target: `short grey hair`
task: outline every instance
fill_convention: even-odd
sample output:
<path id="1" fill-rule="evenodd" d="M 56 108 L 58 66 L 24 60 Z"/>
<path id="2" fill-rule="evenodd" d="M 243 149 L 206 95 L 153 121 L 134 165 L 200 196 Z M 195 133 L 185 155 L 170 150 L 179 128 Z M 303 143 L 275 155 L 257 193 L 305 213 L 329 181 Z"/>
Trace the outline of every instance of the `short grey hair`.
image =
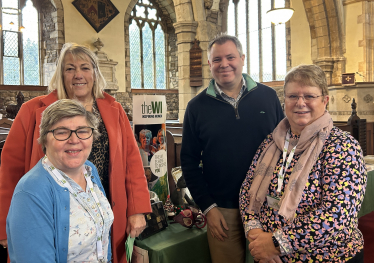
<path id="1" fill-rule="evenodd" d="M 308 64 L 306 65 L 299 65 L 291 69 L 286 75 L 284 83 L 284 95 L 285 93 L 285 89 L 287 84 L 291 82 L 295 82 L 303 86 L 313 86 L 318 87 L 321 91 L 322 95 L 324 96 L 328 95 L 328 86 L 326 76 L 324 71 L 319 66 L 312 64 Z"/>
<path id="2" fill-rule="evenodd" d="M 99 68 L 99 63 L 96 55 L 88 47 L 74 43 L 66 43 L 62 48 L 57 64 L 57 67 L 52 78 L 48 87 L 48 90 L 51 92 L 57 89 L 57 95 L 58 99 L 68 99 L 67 91 L 64 85 L 64 74 L 65 58 L 67 54 L 71 54 L 74 59 L 79 59 L 85 61 L 90 62 L 93 68 L 94 72 L 94 83 L 92 93 L 94 99 L 100 98 L 104 98 L 103 91 L 106 87 L 106 81 Z"/>
<path id="3" fill-rule="evenodd" d="M 220 33 L 212 39 L 209 43 L 207 51 L 208 60 L 210 59 L 210 55 L 212 47 L 215 44 L 223 45 L 224 44 L 228 41 L 232 41 L 235 45 L 240 56 L 241 58 L 243 54 L 243 51 L 242 46 L 239 40 L 236 36 L 232 36 L 225 33 Z"/>
<path id="4" fill-rule="evenodd" d="M 83 105 L 79 102 L 75 100 L 67 99 L 62 99 L 55 102 L 47 107 L 42 114 L 42 118 L 40 126 L 40 137 L 38 138 L 38 142 L 41 146 L 44 153 L 46 153 L 46 149 L 47 137 L 48 131 L 57 123 L 64 118 L 70 118 L 78 116 L 82 116 L 86 119 L 88 126 L 94 128 L 93 133 L 93 139 L 96 140 L 100 135 L 97 129 L 98 129 L 99 121 L 94 114 L 86 110 Z"/>

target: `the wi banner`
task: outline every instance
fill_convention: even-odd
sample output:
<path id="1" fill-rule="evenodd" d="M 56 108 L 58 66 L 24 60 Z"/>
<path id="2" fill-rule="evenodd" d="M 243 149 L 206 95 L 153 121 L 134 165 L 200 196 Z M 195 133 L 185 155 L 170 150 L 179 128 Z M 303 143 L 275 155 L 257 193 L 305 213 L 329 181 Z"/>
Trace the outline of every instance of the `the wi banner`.
<path id="1" fill-rule="evenodd" d="M 148 186 L 149 190 L 154 192 L 158 195 L 159 199 L 165 203 L 168 194 L 167 165 L 166 140 L 166 114 L 167 110 L 166 105 L 166 98 L 162 95 L 135 95 L 133 98 L 133 128 L 135 137 L 137 141 L 142 160 L 146 178 L 147 178 Z"/>

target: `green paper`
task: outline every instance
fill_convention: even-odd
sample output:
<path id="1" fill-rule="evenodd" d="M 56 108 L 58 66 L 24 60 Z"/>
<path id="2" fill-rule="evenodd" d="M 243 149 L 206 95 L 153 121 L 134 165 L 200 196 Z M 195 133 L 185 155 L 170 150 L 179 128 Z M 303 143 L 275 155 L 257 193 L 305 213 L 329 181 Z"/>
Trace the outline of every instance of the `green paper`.
<path id="1" fill-rule="evenodd" d="M 131 238 L 131 236 L 129 235 L 125 243 L 126 253 L 127 258 L 127 262 L 130 262 L 132 257 L 134 242 L 135 238 Z"/>

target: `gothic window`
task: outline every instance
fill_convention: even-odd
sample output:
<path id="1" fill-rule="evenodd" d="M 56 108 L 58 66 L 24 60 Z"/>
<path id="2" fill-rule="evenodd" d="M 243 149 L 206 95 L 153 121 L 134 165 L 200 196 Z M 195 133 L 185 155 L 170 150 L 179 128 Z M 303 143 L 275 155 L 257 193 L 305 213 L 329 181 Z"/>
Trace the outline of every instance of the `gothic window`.
<path id="1" fill-rule="evenodd" d="M 0 22 L 1 28 L 0 33 L 0 84 L 9 85 L 40 85 L 39 60 L 39 32 L 38 13 L 31 0 L 27 0 L 25 5 L 20 11 L 18 0 L 0 0 L 1 11 L 0 16 Z"/>
<path id="2" fill-rule="evenodd" d="M 139 0 L 132 11 L 130 18 L 129 35 L 130 45 L 131 87 L 135 89 L 166 89 L 166 75 L 165 48 L 166 46 L 165 41 L 164 26 L 155 6 L 147 0 Z"/>
<path id="3" fill-rule="evenodd" d="M 272 5 L 276 8 L 285 6 L 285 0 L 230 0 L 228 9 L 227 24 L 228 34 L 237 36 L 243 47 L 243 52 L 246 56 L 243 72 L 248 73 L 255 81 L 264 82 L 280 80 L 284 80 L 287 68 L 286 57 L 286 29 L 285 24 L 272 24 L 266 15 L 266 12 L 271 9 Z"/>

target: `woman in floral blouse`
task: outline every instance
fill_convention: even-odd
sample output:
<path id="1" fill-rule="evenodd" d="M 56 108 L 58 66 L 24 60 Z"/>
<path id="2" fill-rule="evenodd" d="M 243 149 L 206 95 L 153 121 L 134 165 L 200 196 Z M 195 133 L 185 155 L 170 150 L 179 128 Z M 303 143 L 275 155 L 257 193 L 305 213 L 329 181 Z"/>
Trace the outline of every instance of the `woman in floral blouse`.
<path id="1" fill-rule="evenodd" d="M 325 109 L 329 99 L 325 74 L 317 65 L 299 65 L 287 74 L 284 87 L 286 116 L 260 146 L 254 158 L 240 191 L 240 208 L 246 236 L 250 243 L 249 251 L 257 262 L 363 262 L 363 237 L 357 226 L 358 222 L 357 216 L 364 196 L 367 178 L 366 170 L 360 145 L 353 137 L 334 126 L 331 117 Z"/>
<path id="2" fill-rule="evenodd" d="M 64 99 L 51 104 L 43 113 L 40 128 L 40 136 L 38 140 L 41 145 L 45 155 L 18 183 L 13 195 L 7 221 L 8 250 L 11 262 L 47 262 L 108 262 L 111 258 L 109 232 L 114 219 L 112 210 L 106 197 L 97 171 L 94 165 L 87 160 L 92 148 L 92 143 L 99 135 L 97 129 L 99 121 L 93 114 L 85 110 L 84 106 L 76 100 Z"/>

